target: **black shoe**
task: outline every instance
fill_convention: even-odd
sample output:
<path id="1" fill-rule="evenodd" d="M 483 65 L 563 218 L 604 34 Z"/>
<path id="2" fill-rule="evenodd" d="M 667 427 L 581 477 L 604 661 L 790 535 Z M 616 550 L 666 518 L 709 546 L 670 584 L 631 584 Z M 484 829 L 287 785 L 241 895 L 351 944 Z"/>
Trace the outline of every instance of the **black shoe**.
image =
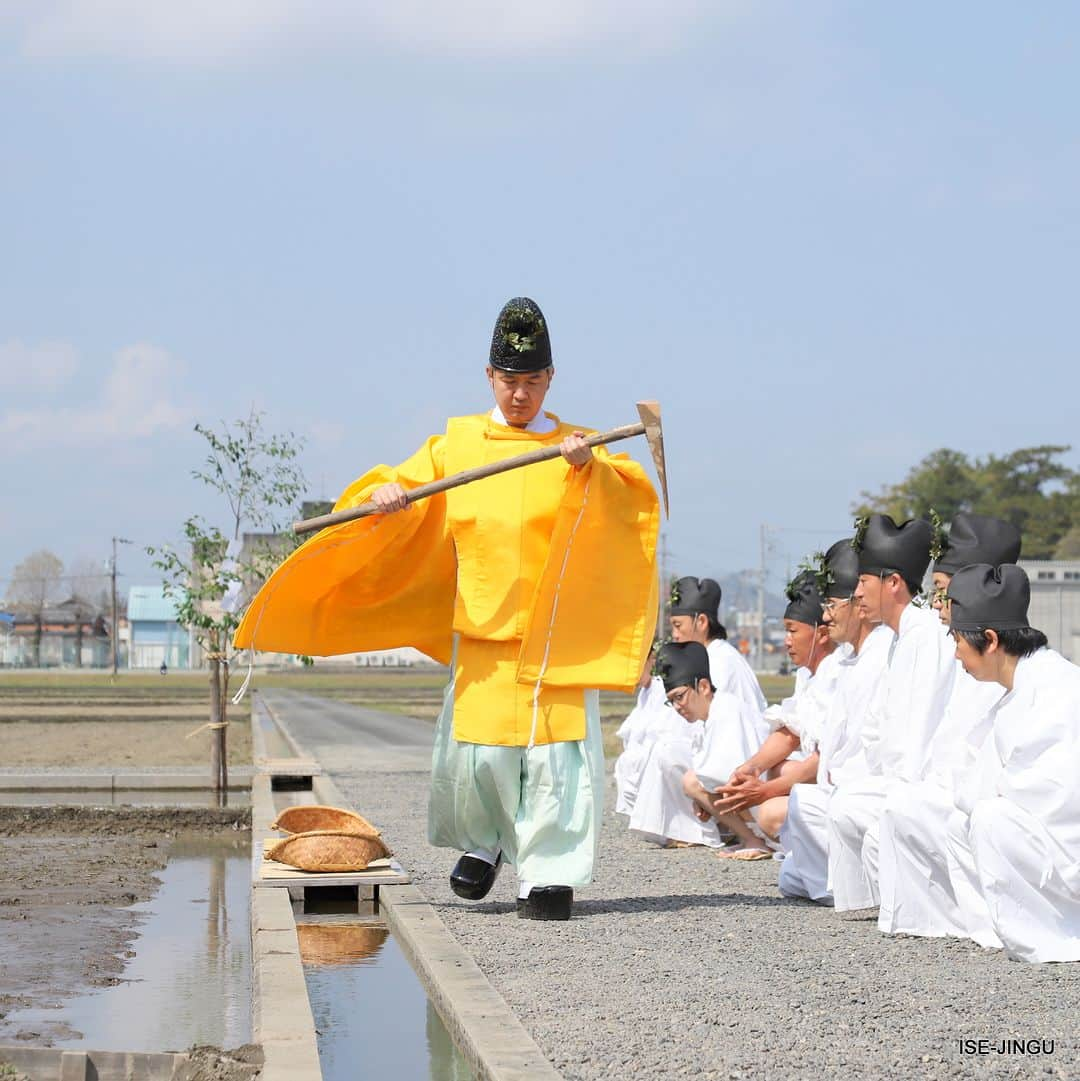
<path id="1" fill-rule="evenodd" d="M 538 920 L 559 920 L 564 921 L 570 919 L 573 901 L 573 888 L 566 886 L 555 885 L 532 888 L 527 898 L 518 898 L 517 903 L 517 914 L 520 918 Z"/>
<path id="2" fill-rule="evenodd" d="M 450 875 L 450 887 L 455 894 L 465 899 L 474 900 L 482 899 L 489 893 L 495 882 L 502 864 L 502 856 L 501 851 L 493 865 L 482 858 L 465 854 L 460 857 Z"/>

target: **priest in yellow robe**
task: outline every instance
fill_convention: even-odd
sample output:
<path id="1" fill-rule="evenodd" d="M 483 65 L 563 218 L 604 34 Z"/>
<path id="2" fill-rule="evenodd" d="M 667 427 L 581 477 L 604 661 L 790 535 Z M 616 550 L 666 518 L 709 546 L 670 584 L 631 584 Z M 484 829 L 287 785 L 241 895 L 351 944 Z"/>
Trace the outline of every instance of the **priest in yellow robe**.
<path id="1" fill-rule="evenodd" d="M 660 511 L 654 488 L 637 462 L 586 444 L 586 432 L 542 410 L 554 373 L 546 319 L 534 301 L 516 297 L 504 306 L 496 323 L 486 374 L 496 403 L 490 413 L 454 418 L 399 467 L 377 466 L 345 489 L 335 510 L 373 501 L 382 513 L 321 531 L 282 563 L 251 603 L 236 634 L 237 647 L 323 655 L 412 645 L 452 668 L 436 731 L 429 816 L 430 841 L 463 852 L 450 878 L 458 896 L 479 900 L 489 892 L 503 863 L 514 865 L 519 877 L 518 914 L 529 919 L 568 919 L 575 887 L 591 882 L 602 813 L 604 774 L 598 706 L 599 689 L 634 690 L 652 641 L 658 595 L 655 556 Z M 552 445 L 560 446 L 561 457 L 482 479 L 409 505 L 407 490 L 463 470 Z"/>

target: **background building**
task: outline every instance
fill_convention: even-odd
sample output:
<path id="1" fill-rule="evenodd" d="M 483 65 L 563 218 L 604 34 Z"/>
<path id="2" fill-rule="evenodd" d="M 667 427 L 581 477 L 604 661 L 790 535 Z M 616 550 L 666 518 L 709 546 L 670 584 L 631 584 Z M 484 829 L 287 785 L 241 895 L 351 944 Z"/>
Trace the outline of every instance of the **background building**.
<path id="1" fill-rule="evenodd" d="M 1021 560 L 1018 564 L 1027 572 L 1031 585 L 1031 602 L 1029 610 L 1029 620 L 1032 626 L 1047 634 L 1050 646 L 1075 663 L 1080 663 L 1080 561 Z"/>
<path id="2" fill-rule="evenodd" d="M 34 615 L 16 610 L 4 613 L 0 637 L 0 666 L 23 667 L 104 667 L 111 663 L 109 629 L 104 615 L 92 604 L 77 598 L 71 598 L 61 603 L 46 606 Z"/>
<path id="3" fill-rule="evenodd" d="M 164 661 L 168 668 L 189 668 L 191 664 L 190 638 L 188 630 L 178 623 L 175 602 L 165 596 L 161 586 L 131 587 L 128 596 L 128 619 L 129 629 L 128 668 L 158 669 Z"/>

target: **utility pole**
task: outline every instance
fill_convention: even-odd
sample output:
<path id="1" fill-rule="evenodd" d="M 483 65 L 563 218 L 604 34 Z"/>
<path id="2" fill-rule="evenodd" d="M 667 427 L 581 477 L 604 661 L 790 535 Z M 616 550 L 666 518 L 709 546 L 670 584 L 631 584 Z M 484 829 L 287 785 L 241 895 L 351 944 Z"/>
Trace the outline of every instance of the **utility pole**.
<path id="1" fill-rule="evenodd" d="M 112 536 L 112 554 L 110 575 L 111 579 L 112 625 L 112 677 L 116 678 L 118 671 L 119 635 L 118 616 L 117 575 L 117 544 L 132 544 L 133 542 L 122 537 Z"/>
<path id="2" fill-rule="evenodd" d="M 766 562 L 767 550 L 767 535 L 768 527 L 764 524 L 760 525 L 760 560 L 758 574 L 758 588 L 757 615 L 756 668 L 759 673 L 763 670 L 764 662 L 764 637 L 765 603 Z"/>

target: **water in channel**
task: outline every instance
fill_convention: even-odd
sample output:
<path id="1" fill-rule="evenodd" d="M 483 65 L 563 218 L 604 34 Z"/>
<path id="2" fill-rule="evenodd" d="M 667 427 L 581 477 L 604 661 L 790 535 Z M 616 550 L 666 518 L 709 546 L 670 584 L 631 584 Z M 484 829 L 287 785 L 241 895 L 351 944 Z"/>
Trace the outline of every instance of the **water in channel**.
<path id="1" fill-rule="evenodd" d="M 441 1081 L 472 1081 L 474 1075 L 455 1045 L 397 942 L 382 925 L 336 924 L 298 924 L 298 935 L 310 1003 L 316 1027 L 324 1081 L 357 1081 L 364 1078 L 392 1077 Z"/>
<path id="2" fill-rule="evenodd" d="M 250 863 L 250 834 L 230 831 L 229 835 L 178 838 L 170 850 L 168 866 L 158 873 L 162 884 L 151 899 L 131 907 L 144 918 L 132 947 L 136 955 L 127 963 L 120 984 L 88 991 L 47 1012 L 49 1022 L 65 1022 L 82 1036 L 53 1040 L 53 1046 L 132 1051 L 182 1050 L 196 1043 L 232 1048 L 251 1040 Z"/>

